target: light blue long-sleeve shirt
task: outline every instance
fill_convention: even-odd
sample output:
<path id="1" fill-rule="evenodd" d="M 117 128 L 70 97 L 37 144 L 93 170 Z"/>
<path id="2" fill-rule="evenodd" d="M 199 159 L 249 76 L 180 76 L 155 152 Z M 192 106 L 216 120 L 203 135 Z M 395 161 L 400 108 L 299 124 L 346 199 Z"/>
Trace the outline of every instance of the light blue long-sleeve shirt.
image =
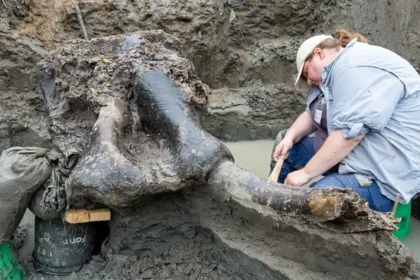
<path id="1" fill-rule="evenodd" d="M 396 194 L 400 194 L 402 203 L 408 203 L 414 195 L 420 192 L 420 77 L 413 67 L 404 59 L 398 55 L 386 49 L 353 40 L 345 49 L 341 51 L 334 61 L 323 69 L 321 89 L 324 93 L 327 100 L 327 124 L 329 133 L 335 130 L 342 130 L 344 138 L 353 138 L 361 134 L 365 137 L 340 164 L 338 172 L 342 174 L 357 173 L 377 181 L 382 194 L 395 201 Z"/>

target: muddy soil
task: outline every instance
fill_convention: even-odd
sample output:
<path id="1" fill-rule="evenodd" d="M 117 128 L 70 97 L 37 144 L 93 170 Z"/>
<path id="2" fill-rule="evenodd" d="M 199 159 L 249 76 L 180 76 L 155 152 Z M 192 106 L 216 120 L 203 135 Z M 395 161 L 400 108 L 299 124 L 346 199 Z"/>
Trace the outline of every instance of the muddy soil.
<path id="1" fill-rule="evenodd" d="M 78 271 L 66 276 L 48 276 L 35 272 L 30 261 L 24 264 L 30 279 L 200 279 L 327 279 L 398 279 L 409 276 L 415 279 L 419 274 L 417 263 L 411 258 L 408 250 L 387 233 L 342 234 L 325 231 L 298 218 L 275 214 L 268 209 L 252 208 L 237 202 L 222 202 L 202 186 L 182 194 L 165 195 L 147 198 L 136 207 L 113 210 L 113 219 L 109 222 L 110 236 L 103 246 L 100 255 L 95 256 L 91 262 Z"/>
<path id="2" fill-rule="evenodd" d="M 108 222 L 111 234 L 102 247 L 101 254 L 94 256 L 92 261 L 79 270 L 67 276 L 50 276 L 37 272 L 32 261 L 22 262 L 29 279 L 162 279 L 239 279 L 251 280 L 256 279 L 287 279 L 283 275 L 271 270 L 258 260 L 253 260 L 238 250 L 228 247 L 208 229 L 201 227 L 199 221 L 199 214 L 187 206 L 188 200 L 180 196 L 163 196 L 149 199 L 143 203 L 142 207 L 127 209 L 119 209 L 119 213 L 114 210 L 112 221 Z"/>
<path id="3" fill-rule="evenodd" d="M 173 230 L 164 231 L 165 224 L 153 224 L 147 233 L 156 230 L 156 238 L 165 244 L 156 252 L 151 252 L 150 248 L 140 249 L 134 252 L 124 252 L 120 254 L 112 254 L 104 256 L 98 255 L 94 256 L 92 261 L 80 270 L 67 276 L 47 276 L 40 273 L 36 273 L 32 263 L 28 262 L 24 264 L 30 279 L 96 279 L 202 279 L 247 279 L 251 280 L 259 277 L 251 268 L 238 264 L 239 254 L 221 246 L 217 240 L 207 231 L 202 229 L 191 223 L 185 221 Z M 272 277 L 269 279 L 282 279 Z M 264 275 L 268 273 L 263 271 Z"/>

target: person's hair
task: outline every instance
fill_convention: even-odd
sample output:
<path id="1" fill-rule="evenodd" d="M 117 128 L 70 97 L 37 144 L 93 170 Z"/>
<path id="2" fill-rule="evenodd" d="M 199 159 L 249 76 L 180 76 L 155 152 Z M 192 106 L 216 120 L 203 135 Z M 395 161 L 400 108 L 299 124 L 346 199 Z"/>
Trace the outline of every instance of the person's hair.
<path id="1" fill-rule="evenodd" d="M 332 34 L 333 38 L 333 39 L 330 38 L 323 41 L 317 45 L 314 49 L 316 48 L 325 49 L 335 49 L 339 50 L 341 46 L 342 47 L 345 48 L 348 44 L 351 41 L 356 38 L 358 42 L 367 43 L 369 43 L 369 40 L 364 36 L 358 33 L 353 33 L 348 31 L 344 29 L 338 29 Z M 314 54 L 312 51 L 311 55 L 305 60 L 311 60 Z"/>
<path id="2" fill-rule="evenodd" d="M 360 42 L 365 43 L 369 43 L 369 40 L 364 36 L 358 33 L 352 33 L 344 29 L 337 29 L 333 35 L 334 38 L 340 41 L 341 47 L 346 47 L 349 42 L 354 39 L 357 38 L 357 41 Z"/>

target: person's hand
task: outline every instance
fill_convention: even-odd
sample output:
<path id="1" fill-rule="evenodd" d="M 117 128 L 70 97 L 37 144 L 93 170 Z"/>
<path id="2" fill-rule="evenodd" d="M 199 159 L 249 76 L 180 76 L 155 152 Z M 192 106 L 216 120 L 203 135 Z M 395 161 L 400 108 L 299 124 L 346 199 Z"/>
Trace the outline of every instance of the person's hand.
<path id="1" fill-rule="evenodd" d="M 293 146 L 293 140 L 292 140 L 288 138 L 284 138 L 276 147 L 272 156 L 273 161 L 277 161 L 279 157 L 283 157 L 281 158 L 286 159 L 288 156 L 290 150 Z"/>
<path id="2" fill-rule="evenodd" d="M 312 179 L 310 175 L 306 173 L 305 169 L 302 169 L 289 173 L 284 182 L 284 184 L 295 186 L 299 187 L 304 185 L 310 181 Z"/>

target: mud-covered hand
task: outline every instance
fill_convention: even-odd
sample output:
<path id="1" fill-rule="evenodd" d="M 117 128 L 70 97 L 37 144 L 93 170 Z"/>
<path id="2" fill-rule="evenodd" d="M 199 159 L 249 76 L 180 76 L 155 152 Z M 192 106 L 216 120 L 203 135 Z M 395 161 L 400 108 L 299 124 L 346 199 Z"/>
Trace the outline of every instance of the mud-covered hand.
<path id="1" fill-rule="evenodd" d="M 292 140 L 288 138 L 284 138 L 276 147 L 272 157 L 274 161 L 277 161 L 280 156 L 284 159 L 286 159 L 288 156 L 290 150 L 293 146 L 293 140 Z"/>
<path id="2" fill-rule="evenodd" d="M 305 168 L 300 170 L 289 173 L 284 182 L 285 184 L 299 187 L 304 185 L 310 181 L 312 179 L 310 175 L 305 172 Z"/>

